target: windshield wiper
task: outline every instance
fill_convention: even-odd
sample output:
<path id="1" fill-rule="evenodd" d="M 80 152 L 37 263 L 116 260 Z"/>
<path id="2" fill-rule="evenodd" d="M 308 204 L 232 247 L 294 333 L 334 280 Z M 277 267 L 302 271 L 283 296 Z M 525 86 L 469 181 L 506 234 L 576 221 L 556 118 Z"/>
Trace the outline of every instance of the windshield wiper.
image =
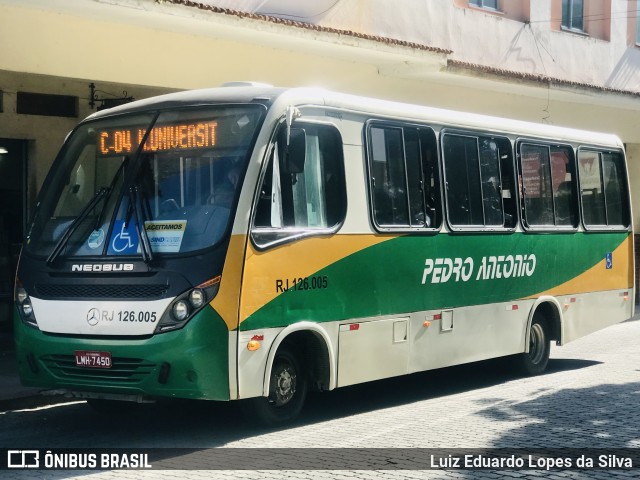
<path id="1" fill-rule="evenodd" d="M 109 193 L 110 189 L 107 187 L 101 187 L 96 193 L 90 202 L 85 207 L 65 231 L 46 261 L 47 265 L 52 265 L 59 256 L 66 246 L 70 238 L 80 225 L 82 222 L 101 200 Z"/>
<path id="2" fill-rule="evenodd" d="M 144 219 L 142 212 L 139 191 L 137 185 L 132 185 L 129 190 L 129 207 L 134 215 L 136 231 L 140 242 L 142 256 L 144 263 L 149 263 L 153 261 L 153 255 L 147 233 L 143 222 L 140 221 Z M 128 215 L 125 223 L 128 224 L 129 219 L 129 215 Z"/>
<path id="3" fill-rule="evenodd" d="M 130 157 L 126 156 L 116 172 L 108 188 L 108 191 L 104 199 L 104 202 L 97 218 L 95 225 L 94 230 L 98 230 L 101 226 L 109 199 L 115 188 L 118 178 L 122 175 L 126 168 L 129 162 L 129 158 Z"/>

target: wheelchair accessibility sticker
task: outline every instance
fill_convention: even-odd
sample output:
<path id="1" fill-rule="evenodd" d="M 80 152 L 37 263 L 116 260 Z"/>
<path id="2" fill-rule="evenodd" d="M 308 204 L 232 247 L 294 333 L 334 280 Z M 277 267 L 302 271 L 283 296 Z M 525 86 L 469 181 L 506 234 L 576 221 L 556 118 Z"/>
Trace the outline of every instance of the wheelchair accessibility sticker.
<path id="1" fill-rule="evenodd" d="M 152 252 L 167 253 L 178 253 L 180 249 L 186 228 L 187 220 L 170 220 L 168 221 L 146 221 L 144 226 L 148 239 Z M 108 254 L 120 255 L 135 254 L 140 253 L 139 240 L 134 221 L 130 221 L 127 226 L 123 220 L 116 220 L 109 243 Z"/>
<path id="2" fill-rule="evenodd" d="M 124 220 L 116 220 L 114 226 L 109 244 L 108 254 L 134 254 L 139 252 L 139 241 L 136 229 L 135 224 L 132 220 L 126 226 Z"/>
<path id="3" fill-rule="evenodd" d="M 610 252 L 608 253 L 606 253 L 605 259 L 606 269 L 612 269 L 613 264 L 612 253 Z"/>

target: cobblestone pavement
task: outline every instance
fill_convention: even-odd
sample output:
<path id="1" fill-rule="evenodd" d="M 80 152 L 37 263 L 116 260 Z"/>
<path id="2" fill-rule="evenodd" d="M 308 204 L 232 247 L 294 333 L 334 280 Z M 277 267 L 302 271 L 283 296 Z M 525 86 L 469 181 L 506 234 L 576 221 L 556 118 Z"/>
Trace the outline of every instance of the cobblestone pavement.
<path id="1" fill-rule="evenodd" d="M 301 420 L 289 428 L 264 431 L 243 422 L 236 403 L 180 402 L 154 405 L 124 416 L 104 417 L 91 412 L 82 402 L 59 405 L 36 410 L 0 412 L 0 447 L 54 448 L 177 447 L 199 449 L 215 447 L 264 449 L 269 448 L 310 448 L 308 456 L 316 456 L 320 465 L 327 465 L 328 470 L 234 470 L 176 470 L 83 472 L 79 471 L 8 471 L 3 478 L 12 478 L 163 479 L 259 478 L 342 479 L 347 480 L 371 478 L 406 479 L 472 478 L 476 479 L 517 478 L 581 479 L 640 478 L 640 470 L 509 470 L 331 470 L 332 459 L 351 454 L 353 448 L 459 448 L 461 455 L 472 449 L 499 448 L 605 448 L 640 448 L 640 320 L 613 326 L 562 347 L 553 347 L 547 374 L 532 378 L 521 378 L 513 374 L 506 360 L 483 362 L 352 387 L 328 393 L 311 395 Z M 240 449 L 245 464 L 250 466 L 268 452 L 255 449 L 255 455 Z M 184 457 L 176 456 L 163 462 L 168 468 L 200 464 L 187 462 Z M 376 451 L 364 451 L 375 465 Z M 325 448 L 339 449 L 328 453 Z"/>

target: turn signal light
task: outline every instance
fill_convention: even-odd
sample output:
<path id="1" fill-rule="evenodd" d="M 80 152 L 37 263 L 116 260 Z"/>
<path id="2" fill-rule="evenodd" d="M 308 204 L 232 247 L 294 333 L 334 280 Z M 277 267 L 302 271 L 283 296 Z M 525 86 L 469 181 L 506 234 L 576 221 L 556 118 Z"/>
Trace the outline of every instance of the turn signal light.
<path id="1" fill-rule="evenodd" d="M 247 345 L 247 349 L 250 351 L 254 351 L 258 350 L 261 346 L 261 344 L 260 342 L 255 340 L 250 340 Z"/>

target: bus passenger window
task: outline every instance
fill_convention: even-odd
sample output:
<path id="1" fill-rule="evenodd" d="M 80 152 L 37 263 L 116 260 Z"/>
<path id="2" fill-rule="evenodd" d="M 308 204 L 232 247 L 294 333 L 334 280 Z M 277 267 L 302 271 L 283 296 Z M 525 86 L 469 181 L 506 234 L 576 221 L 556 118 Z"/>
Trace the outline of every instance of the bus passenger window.
<path id="1" fill-rule="evenodd" d="M 337 130 L 330 126 L 310 124 L 300 124 L 300 128 L 304 129 L 306 140 L 306 152 L 303 170 L 299 172 L 288 172 L 284 158 L 284 145 L 274 144 L 259 192 L 254 219 L 253 238 L 259 246 L 267 246 L 290 237 L 333 229 L 344 220 L 346 212 L 346 192 L 341 138 Z"/>
<path id="2" fill-rule="evenodd" d="M 553 191 L 555 215 L 555 224 L 560 226 L 566 226 L 577 227 L 578 223 L 578 211 L 575 192 L 576 179 L 574 161 L 573 149 L 565 147 L 551 147 L 551 154 L 550 158 L 551 168 L 551 179 L 553 187 Z"/>
<path id="3" fill-rule="evenodd" d="M 442 137 L 444 163 L 446 180 L 447 211 L 450 224 L 454 227 L 472 227 L 493 229 L 498 228 L 515 228 L 516 215 L 513 166 L 511 143 L 507 138 L 444 133 Z"/>
<path id="4" fill-rule="evenodd" d="M 520 147 L 520 164 L 522 179 L 522 193 L 525 224 L 529 227 L 548 226 L 577 228 L 578 224 L 578 210 L 576 198 L 576 181 L 574 156 L 572 147 L 522 143 Z"/>
<path id="5" fill-rule="evenodd" d="M 580 149 L 578 153 L 578 166 L 584 222 L 586 226 L 604 227 L 615 226 L 627 227 L 631 221 L 626 193 L 626 182 L 623 158 L 619 152 L 602 152 Z"/>
<path id="6" fill-rule="evenodd" d="M 450 223 L 457 226 L 484 225 L 482 193 L 480 178 L 477 138 L 446 134 L 443 138 L 443 145 L 448 215 Z"/>
<path id="7" fill-rule="evenodd" d="M 386 126 L 373 126 L 368 130 L 369 144 L 369 162 L 372 203 L 372 217 L 376 225 L 385 228 L 439 228 L 441 216 L 437 156 L 437 146 L 433 130 L 425 128 Z"/>
<path id="8" fill-rule="evenodd" d="M 404 156 L 402 128 L 372 128 L 370 132 L 371 138 L 371 158 L 372 178 L 374 201 L 374 215 L 379 225 L 400 225 L 409 226 L 409 211 Z"/>

